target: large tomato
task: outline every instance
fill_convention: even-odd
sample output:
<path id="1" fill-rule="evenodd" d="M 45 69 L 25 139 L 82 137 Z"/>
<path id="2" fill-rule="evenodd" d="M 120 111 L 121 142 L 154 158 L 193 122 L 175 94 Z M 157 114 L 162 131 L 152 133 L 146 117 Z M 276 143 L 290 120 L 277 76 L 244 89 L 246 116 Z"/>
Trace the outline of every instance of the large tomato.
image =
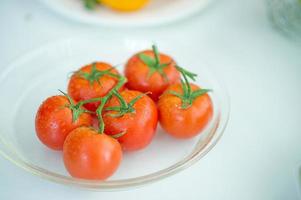
<path id="1" fill-rule="evenodd" d="M 213 113 L 213 107 L 211 99 L 209 95 L 205 93 L 196 97 L 190 101 L 191 105 L 187 105 L 183 108 L 183 100 L 179 96 L 172 94 L 174 93 L 182 95 L 183 93 L 183 86 L 180 84 L 174 84 L 167 88 L 166 92 L 161 96 L 158 102 L 159 116 L 159 120 L 162 127 L 166 132 L 175 137 L 180 138 L 190 138 L 195 136 L 200 133 L 206 126 L 212 117 Z M 197 85 L 190 84 L 191 90 L 194 91 L 202 91 Z"/>
<path id="2" fill-rule="evenodd" d="M 157 124 L 157 109 L 155 104 L 151 98 L 141 92 L 129 90 L 125 90 L 120 93 L 120 95 L 125 101 L 128 107 L 123 109 L 117 97 L 115 95 L 106 105 L 105 110 L 107 110 L 103 113 L 103 117 L 105 125 L 105 130 L 106 134 L 111 135 L 116 135 L 120 134 L 123 135 L 117 138 L 124 150 L 138 150 L 143 148 L 147 146 L 152 140 L 156 130 Z M 118 111 L 109 108 L 117 108 Z"/>
<path id="3" fill-rule="evenodd" d="M 180 78 L 180 74 L 177 70 L 175 66 L 175 61 L 169 56 L 158 52 L 156 46 L 153 46 L 153 50 L 148 50 L 138 53 L 129 59 L 125 67 L 125 76 L 127 77 L 128 81 L 126 85 L 129 89 L 136 90 L 143 92 L 151 92 L 150 97 L 155 101 L 157 101 L 159 97 L 169 85 L 179 82 Z"/>
<path id="4" fill-rule="evenodd" d="M 109 64 L 102 62 L 98 62 L 83 67 L 72 75 L 68 85 L 68 93 L 74 100 L 78 101 L 105 96 L 116 84 L 118 81 L 118 75 L 119 75 L 118 71 Z M 96 103 L 91 103 L 85 104 L 86 108 L 91 111 L 95 111 L 98 106 L 99 106 L 99 102 L 94 102 Z"/>
<path id="5" fill-rule="evenodd" d="M 111 176 L 117 169 L 120 164 L 122 157 L 122 150 L 120 145 L 117 140 L 105 134 L 101 134 L 97 132 L 94 128 L 83 127 L 79 127 L 71 132 L 66 139 L 64 144 L 63 153 L 63 157 L 65 166 L 68 172 L 74 177 L 78 178 L 100 180 L 104 180 Z"/>
<path id="6" fill-rule="evenodd" d="M 66 137 L 72 130 L 80 126 L 90 126 L 92 123 L 92 118 L 89 114 L 85 113 L 80 114 L 77 120 L 74 121 L 72 111 L 70 107 L 70 103 L 67 97 L 63 96 L 52 96 L 45 100 L 40 106 L 36 115 L 35 122 L 35 127 L 38 138 L 47 146 L 52 149 L 56 150 L 60 150 L 63 148 L 63 144 Z"/>

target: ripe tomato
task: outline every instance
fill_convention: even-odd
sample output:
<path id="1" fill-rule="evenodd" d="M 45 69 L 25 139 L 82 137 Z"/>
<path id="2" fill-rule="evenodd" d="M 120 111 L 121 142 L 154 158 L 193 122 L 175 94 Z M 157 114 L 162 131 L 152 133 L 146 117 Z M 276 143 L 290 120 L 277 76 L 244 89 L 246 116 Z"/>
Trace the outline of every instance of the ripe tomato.
<path id="1" fill-rule="evenodd" d="M 120 164 L 122 157 L 122 150 L 120 144 L 113 138 L 105 134 L 99 134 L 95 129 L 86 127 L 79 127 L 71 132 L 66 139 L 64 144 L 63 153 L 63 158 L 65 166 L 67 170 L 73 177 L 87 179 L 104 180 L 111 176 L 117 169 Z"/>
<path id="2" fill-rule="evenodd" d="M 77 120 L 73 123 L 73 117 L 71 109 L 67 107 L 70 103 L 66 96 L 52 96 L 44 101 L 39 108 L 35 120 L 35 126 L 36 132 L 38 137 L 41 141 L 43 143 L 50 148 L 56 150 L 60 150 L 63 148 L 63 144 L 66 137 L 72 130 L 80 126 L 90 126 L 92 123 L 92 119 L 90 115 L 86 113 L 82 113 Z"/>
<path id="3" fill-rule="evenodd" d="M 68 85 L 68 94 L 76 101 L 78 101 L 105 96 L 116 84 L 118 81 L 117 77 L 108 76 L 108 72 L 114 76 L 119 75 L 118 71 L 110 65 L 106 63 L 102 62 L 98 62 L 83 67 L 78 71 L 72 75 Z M 91 103 L 85 104 L 85 108 L 91 111 L 95 111 L 99 105 L 99 101 L 95 103 Z"/>
<path id="4" fill-rule="evenodd" d="M 122 11 L 132 11 L 137 10 L 141 8 L 146 5 L 149 1 L 150 0 L 99 0 L 99 2 L 115 10 Z"/>
<path id="5" fill-rule="evenodd" d="M 177 70 L 175 66 L 175 62 L 170 56 L 163 54 L 159 54 L 155 46 L 153 46 L 153 50 L 148 50 L 138 53 L 129 59 L 125 67 L 125 76 L 127 77 L 128 81 L 126 85 L 128 89 L 137 90 L 143 92 L 151 92 L 150 97 L 155 101 L 157 101 L 159 97 L 169 85 L 179 82 L 180 78 L 180 74 Z"/>
<path id="6" fill-rule="evenodd" d="M 111 135 L 115 135 L 120 133 L 124 133 L 122 136 L 117 138 L 124 150 L 138 150 L 143 148 L 147 146 L 151 141 L 155 133 L 156 128 L 158 119 L 157 114 L 157 109 L 155 104 L 150 97 L 140 92 L 136 91 L 128 90 L 123 90 L 120 94 L 129 106 L 134 99 L 140 97 L 133 105 L 128 107 L 128 109 L 123 109 L 124 113 L 121 117 L 119 111 L 108 111 L 109 108 L 118 107 L 121 105 L 117 97 L 115 95 L 106 105 L 105 110 L 108 110 L 103 113 L 103 118 L 105 125 L 105 130 L 106 134 Z"/>
<path id="7" fill-rule="evenodd" d="M 162 127 L 166 132 L 175 137 L 180 138 L 190 138 L 195 136 L 201 132 L 205 127 L 208 123 L 212 117 L 213 113 L 213 107 L 211 99 L 208 94 L 204 94 L 195 98 L 192 102 L 191 106 L 186 108 L 182 108 L 182 99 L 177 96 L 170 93 L 172 91 L 183 94 L 182 84 L 174 84 L 169 87 L 166 91 L 160 98 L 158 102 L 159 118 Z M 193 84 L 189 84 L 193 92 L 200 89 L 199 87 Z"/>

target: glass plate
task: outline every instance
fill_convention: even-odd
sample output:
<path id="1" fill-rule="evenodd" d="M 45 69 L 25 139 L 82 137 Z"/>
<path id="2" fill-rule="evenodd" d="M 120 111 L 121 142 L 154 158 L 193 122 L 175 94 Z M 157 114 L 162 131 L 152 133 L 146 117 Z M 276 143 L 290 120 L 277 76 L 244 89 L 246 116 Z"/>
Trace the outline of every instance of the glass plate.
<path id="1" fill-rule="evenodd" d="M 121 166 L 115 174 L 108 181 L 91 181 L 72 178 L 64 168 L 61 152 L 51 150 L 42 145 L 35 135 L 34 122 L 36 111 L 43 100 L 50 96 L 59 94 L 58 89 L 66 90 L 67 83 L 71 73 L 83 65 L 95 61 L 105 61 L 118 66 L 119 71 L 123 70 L 123 64 L 136 52 L 150 47 L 153 42 L 128 38 L 111 39 L 107 38 L 100 39 L 90 36 L 69 39 L 58 41 L 37 49 L 17 59 L 0 74 L 0 81 L 1 101 L 0 108 L 2 115 L 0 115 L 0 153 L 6 158 L 18 166 L 38 176 L 60 183 L 98 190 L 107 190 L 127 188 L 153 182 L 172 175 L 190 166 L 209 152 L 219 140 L 227 124 L 229 112 L 229 101 L 227 93 L 220 80 L 213 75 L 197 53 L 189 51 L 189 45 L 182 44 L 166 39 L 156 41 L 161 51 L 173 56 L 180 65 L 198 74 L 198 84 L 204 87 L 213 89 L 211 95 L 214 105 L 214 116 L 207 128 L 197 137 L 187 140 L 174 139 L 162 131 L 160 127 L 153 141 L 146 149 L 136 152 L 125 153 Z"/>

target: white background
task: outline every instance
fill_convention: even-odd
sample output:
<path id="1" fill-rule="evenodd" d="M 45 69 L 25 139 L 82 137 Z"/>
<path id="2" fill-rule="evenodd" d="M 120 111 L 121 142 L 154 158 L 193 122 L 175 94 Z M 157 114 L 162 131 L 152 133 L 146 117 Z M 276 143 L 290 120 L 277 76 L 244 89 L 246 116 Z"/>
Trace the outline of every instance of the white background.
<path id="1" fill-rule="evenodd" d="M 154 41 L 161 36 L 168 36 L 176 42 L 183 42 L 191 44 L 191 53 L 198 51 L 204 54 L 202 58 L 211 63 L 217 73 L 226 83 L 231 97 L 232 111 L 229 125 L 222 139 L 214 149 L 198 163 L 185 171 L 156 183 L 132 190 L 117 192 L 97 192 L 87 191 L 50 182 L 34 176 L 24 171 L 1 157 L 0 162 L 0 199 L 46 200 L 51 199 L 108 199 L 112 200 L 131 199 L 217 199 L 246 199 L 255 200 L 299 199 L 297 171 L 301 163 L 301 45 L 287 39 L 273 29 L 267 18 L 264 2 L 259 0 L 218 0 L 201 14 L 192 18 L 175 24 L 153 28 L 133 29 L 123 29 L 89 26 L 77 23 L 64 18 L 49 10 L 37 0 L 0 0 L 0 69 L 4 69 L 8 63 L 25 53 L 44 44 L 71 36 L 82 35 L 93 32 L 101 35 L 125 36 L 129 35 Z"/>

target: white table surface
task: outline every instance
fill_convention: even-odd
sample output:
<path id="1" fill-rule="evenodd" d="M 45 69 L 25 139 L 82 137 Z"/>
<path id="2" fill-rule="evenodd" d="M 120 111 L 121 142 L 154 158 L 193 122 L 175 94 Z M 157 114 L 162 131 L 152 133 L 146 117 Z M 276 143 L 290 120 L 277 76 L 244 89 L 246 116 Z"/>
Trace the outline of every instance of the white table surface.
<path id="1" fill-rule="evenodd" d="M 168 35 L 176 41 L 191 43 L 191 52 L 198 51 L 204 54 L 202 58 L 210 62 L 219 76 L 226 82 L 231 98 L 232 109 L 230 122 L 222 139 L 214 149 L 202 160 L 190 168 L 180 173 L 156 183 L 132 190 L 117 192 L 97 192 L 87 191 L 50 182 L 32 175 L 15 166 L 0 156 L 0 199 L 46 200 L 51 199 L 108 199 L 112 200 L 129 199 L 190 199 L 232 199 L 269 200 L 286 199 L 292 200 L 300 198 L 297 183 L 296 172 L 301 163 L 301 46 L 285 38 L 272 29 L 266 16 L 264 3 L 260 0 L 218 0 L 203 13 L 182 22 L 162 27 L 138 29 L 123 29 L 87 26 L 64 18 L 49 10 L 37 0 L 0 0 L 0 7 L 0 69 L 4 69 L 6 65 L 20 55 L 44 44 L 73 35 L 87 34 L 91 32 L 98 33 L 100 37 L 109 34 L 114 36 L 127 35 L 154 40 L 163 35 Z"/>

